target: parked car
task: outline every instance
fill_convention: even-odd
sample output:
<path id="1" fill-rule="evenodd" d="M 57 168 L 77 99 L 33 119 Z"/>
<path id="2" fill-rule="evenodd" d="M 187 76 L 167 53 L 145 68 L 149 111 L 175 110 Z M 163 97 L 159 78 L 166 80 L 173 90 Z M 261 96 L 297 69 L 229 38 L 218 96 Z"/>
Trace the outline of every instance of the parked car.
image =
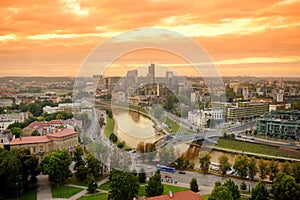
<path id="1" fill-rule="evenodd" d="M 179 174 L 186 174 L 186 172 L 184 171 L 179 171 Z"/>

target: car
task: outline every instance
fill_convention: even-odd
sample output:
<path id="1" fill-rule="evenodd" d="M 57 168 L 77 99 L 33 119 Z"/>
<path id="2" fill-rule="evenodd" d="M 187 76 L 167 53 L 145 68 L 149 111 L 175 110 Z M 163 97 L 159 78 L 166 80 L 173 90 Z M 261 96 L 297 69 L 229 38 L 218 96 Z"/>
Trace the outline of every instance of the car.
<path id="1" fill-rule="evenodd" d="M 186 172 L 184 171 L 179 171 L 179 174 L 186 174 Z"/>
<path id="2" fill-rule="evenodd" d="M 165 178 L 171 178 L 171 176 L 167 175 L 165 175 Z"/>

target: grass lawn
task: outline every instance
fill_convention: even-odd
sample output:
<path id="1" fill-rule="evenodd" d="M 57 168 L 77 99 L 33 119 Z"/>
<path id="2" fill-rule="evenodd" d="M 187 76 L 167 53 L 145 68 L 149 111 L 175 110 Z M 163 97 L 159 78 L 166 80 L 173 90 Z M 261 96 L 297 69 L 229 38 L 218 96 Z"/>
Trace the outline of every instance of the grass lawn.
<path id="1" fill-rule="evenodd" d="M 74 195 L 82 191 L 84 189 L 78 188 L 67 186 L 61 186 L 58 188 L 53 188 L 52 191 L 52 197 L 55 198 L 69 198 Z"/>
<path id="2" fill-rule="evenodd" d="M 201 196 L 205 199 L 203 200 L 208 200 L 208 199 L 210 195 L 206 194 L 207 195 L 203 195 Z"/>
<path id="3" fill-rule="evenodd" d="M 181 187 L 170 185 L 164 185 L 164 190 L 163 194 L 169 194 L 169 191 L 173 191 L 171 192 L 174 193 L 183 191 L 190 190 L 187 188 Z"/>
<path id="4" fill-rule="evenodd" d="M 170 185 L 165 185 L 164 183 L 164 190 L 163 194 L 169 194 L 169 191 L 172 191 L 173 193 L 189 190 L 188 188 L 181 187 Z M 138 196 L 147 196 L 147 194 L 145 190 L 146 189 L 146 185 L 141 185 L 139 188 Z M 99 189 L 109 191 L 110 189 L 110 185 L 109 181 L 103 184 L 104 185 L 99 186 Z"/>
<path id="5" fill-rule="evenodd" d="M 107 182 L 103 184 L 98 187 L 99 189 L 109 191 L 110 189 L 110 181 L 107 181 Z"/>
<path id="6" fill-rule="evenodd" d="M 35 190 L 31 189 L 32 190 L 25 191 L 22 196 L 18 196 L 18 200 L 36 200 L 37 198 L 37 192 Z M 7 200 L 17 200 L 17 198 L 7 198 Z"/>
<path id="7" fill-rule="evenodd" d="M 106 113 L 106 125 L 104 131 L 106 138 L 109 139 L 110 134 L 114 132 L 114 127 L 115 123 L 113 118 L 109 118 L 109 117 Z"/>
<path id="8" fill-rule="evenodd" d="M 179 131 L 179 124 L 175 122 L 175 121 L 167 117 L 165 122 L 169 127 L 171 131 L 171 133 L 174 133 Z"/>
<path id="9" fill-rule="evenodd" d="M 230 139 L 219 138 L 218 141 L 217 147 L 225 148 L 235 150 L 248 152 L 262 154 L 274 156 L 287 157 L 293 158 L 297 158 L 297 156 L 280 151 L 278 147 L 264 144 L 260 144 L 243 141 L 232 140 Z"/>
<path id="10" fill-rule="evenodd" d="M 100 193 L 102 194 L 98 194 L 85 196 L 80 197 L 78 200 L 107 200 L 108 198 L 108 194 L 106 193 Z"/>
<path id="11" fill-rule="evenodd" d="M 71 178 L 72 179 L 67 180 L 66 183 L 75 185 L 84 186 L 88 186 L 88 182 L 89 178 L 85 179 L 87 180 L 82 181 L 76 178 L 74 174 Z M 101 176 L 95 178 L 95 181 L 98 182 L 106 178 L 107 176 L 108 178 L 108 174 L 105 174 Z"/>

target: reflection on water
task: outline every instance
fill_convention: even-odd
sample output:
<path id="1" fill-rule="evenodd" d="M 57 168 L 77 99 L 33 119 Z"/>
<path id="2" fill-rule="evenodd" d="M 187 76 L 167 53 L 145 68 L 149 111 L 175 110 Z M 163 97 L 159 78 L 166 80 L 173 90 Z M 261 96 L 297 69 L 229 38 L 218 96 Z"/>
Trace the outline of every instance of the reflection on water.
<path id="1" fill-rule="evenodd" d="M 135 148 L 139 142 L 152 143 L 163 137 L 156 134 L 156 130 L 153 128 L 154 124 L 150 119 L 138 113 L 130 111 L 129 112 L 125 111 L 117 110 L 115 111 L 114 112 L 114 118 L 116 123 L 118 136 L 121 140 L 125 141 L 128 146 Z"/>

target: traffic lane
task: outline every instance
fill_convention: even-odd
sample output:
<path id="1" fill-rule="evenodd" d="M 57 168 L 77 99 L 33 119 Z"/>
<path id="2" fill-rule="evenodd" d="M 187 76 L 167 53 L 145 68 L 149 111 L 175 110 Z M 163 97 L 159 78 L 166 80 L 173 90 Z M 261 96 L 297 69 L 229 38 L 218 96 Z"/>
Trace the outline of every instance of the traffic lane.
<path id="1" fill-rule="evenodd" d="M 251 188 L 254 184 L 254 182 L 250 182 L 246 179 L 244 180 L 232 177 L 222 177 L 210 174 L 205 174 L 194 172 L 186 171 L 185 170 L 186 174 L 179 174 L 179 170 L 174 173 L 172 173 L 161 171 L 161 176 L 164 181 L 165 179 L 165 175 L 170 176 L 173 180 L 173 184 L 175 180 L 176 181 L 178 186 L 187 187 L 189 187 L 189 184 L 192 178 L 196 178 L 199 186 L 200 192 L 202 194 L 210 194 L 214 187 L 216 181 L 221 181 L 219 182 L 223 183 L 229 178 L 233 180 L 238 186 L 244 181 L 247 185 L 251 184 Z"/>

